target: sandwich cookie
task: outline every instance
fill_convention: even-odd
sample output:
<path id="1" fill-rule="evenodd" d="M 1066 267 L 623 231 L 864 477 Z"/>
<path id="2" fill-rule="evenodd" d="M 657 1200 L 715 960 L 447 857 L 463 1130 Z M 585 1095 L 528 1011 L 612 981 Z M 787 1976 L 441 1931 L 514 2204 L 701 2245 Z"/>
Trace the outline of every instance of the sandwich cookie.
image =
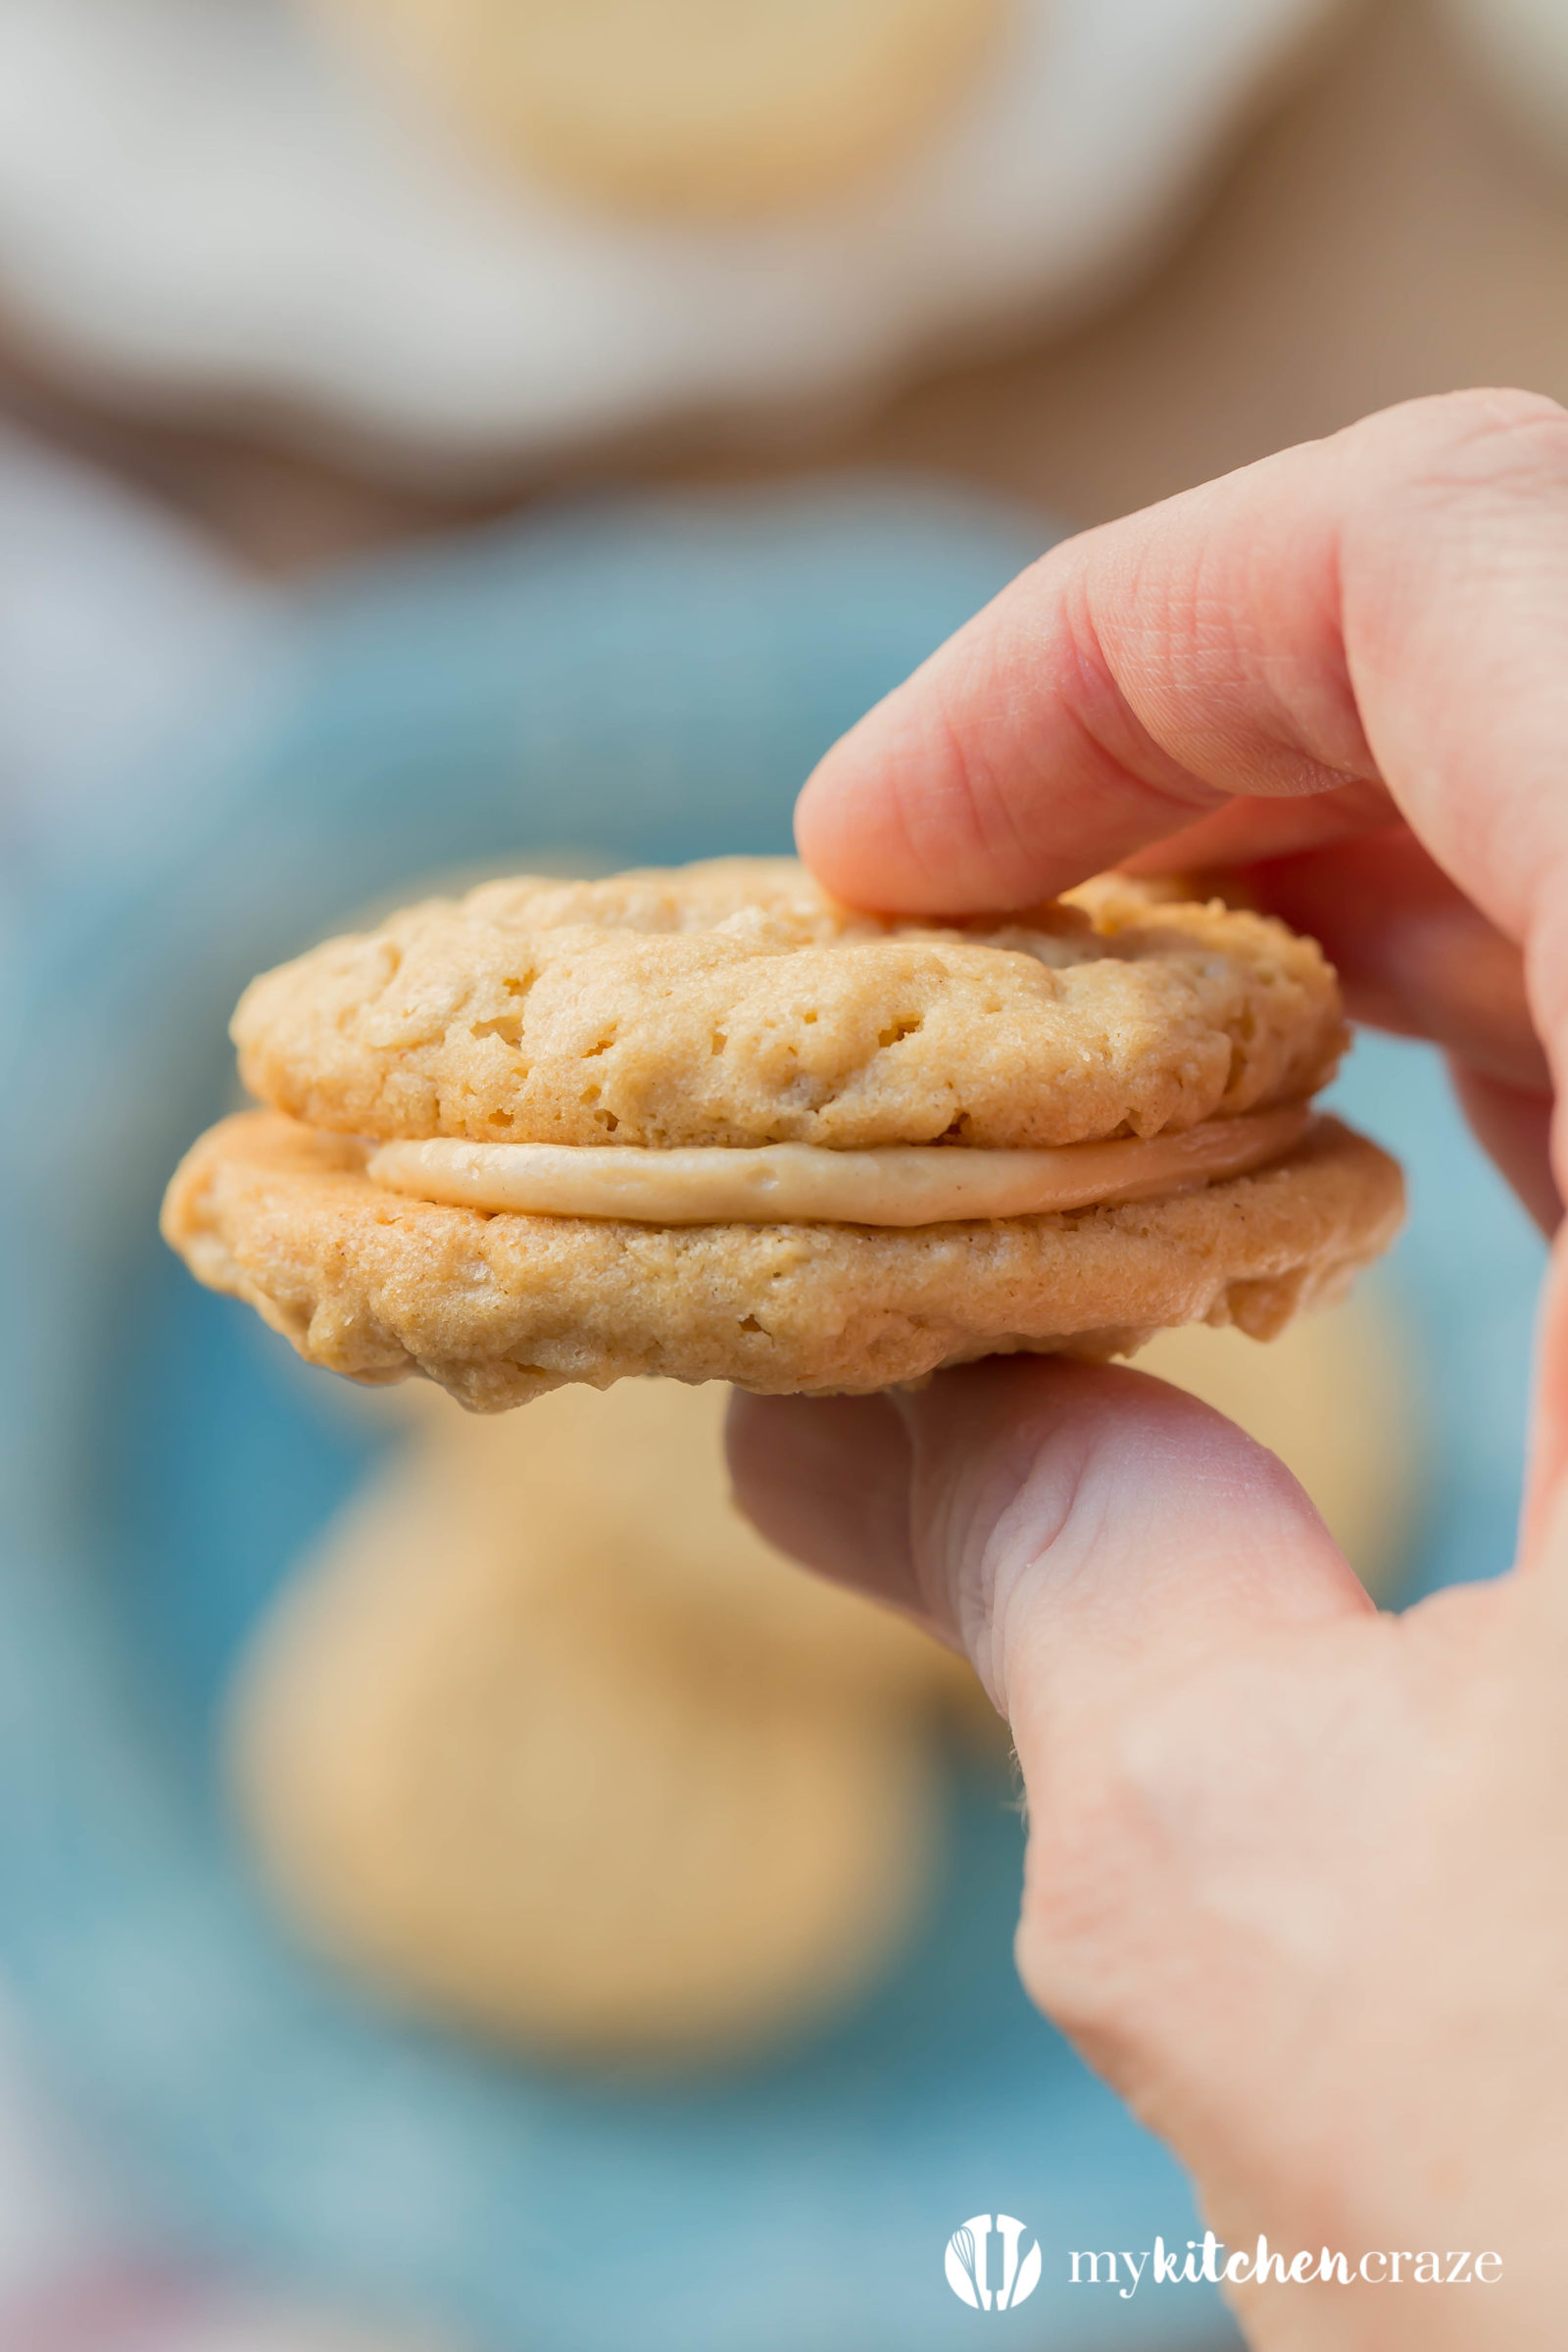
<path id="1" fill-rule="evenodd" d="M 523 877 L 409 908 L 372 933 L 331 941 L 252 984 L 233 1021 L 242 1078 L 269 1108 L 226 1119 L 198 1142 L 170 1186 L 163 1229 L 202 1281 L 247 1299 L 311 1360 L 372 1384 L 423 1372 L 478 1410 L 503 1409 L 573 1379 L 601 1387 L 631 1373 L 730 1381 L 764 1393 L 867 1392 L 996 1351 L 1127 1353 L 1162 1328 L 1206 1321 L 1269 1338 L 1299 1308 L 1334 1298 L 1392 1240 L 1403 1210 L 1398 1167 L 1373 1145 L 1310 1107 L 1347 1042 L 1336 979 L 1316 947 L 1269 919 L 1105 877 L 1004 924 L 887 921 L 834 906 L 793 860 L 733 859 L 575 884 Z"/>

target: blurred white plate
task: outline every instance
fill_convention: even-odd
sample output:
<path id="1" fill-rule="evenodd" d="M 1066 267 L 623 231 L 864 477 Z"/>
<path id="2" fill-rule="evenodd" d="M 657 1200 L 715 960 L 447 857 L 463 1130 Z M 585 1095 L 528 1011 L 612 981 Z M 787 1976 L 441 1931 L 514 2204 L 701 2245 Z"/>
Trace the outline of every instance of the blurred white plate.
<path id="1" fill-rule="evenodd" d="M 1538 135 L 1555 149 L 1559 161 L 1568 160 L 1568 0 L 1447 0 L 1447 12 L 1504 93 Z"/>
<path id="2" fill-rule="evenodd" d="M 1217 137 L 1341 0 L 1020 0 L 1005 51 L 916 159 L 855 198 L 763 225 L 708 229 L 611 221 L 477 171 L 433 126 L 411 121 L 278 0 L 0 0 L 0 305 L 57 352 L 133 391 L 273 406 L 379 440 L 380 457 L 468 470 L 693 411 L 725 416 L 862 392 L 933 345 L 1070 315 L 1178 224 Z"/>
<path id="3" fill-rule="evenodd" d="M 117 820 L 142 828 L 156 816 L 157 754 L 164 739 L 184 725 L 272 612 L 275 599 L 199 533 L 118 481 L 0 424 L 0 896 L 14 879 L 22 853 L 73 854 L 85 826 L 99 835 Z"/>

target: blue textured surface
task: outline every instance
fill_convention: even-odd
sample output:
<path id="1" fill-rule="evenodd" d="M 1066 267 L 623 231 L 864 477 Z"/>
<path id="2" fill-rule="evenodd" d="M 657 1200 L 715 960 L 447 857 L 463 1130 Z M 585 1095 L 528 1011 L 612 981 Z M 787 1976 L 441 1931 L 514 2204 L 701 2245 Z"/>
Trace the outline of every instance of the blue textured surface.
<path id="1" fill-rule="evenodd" d="M 211 1768 L 212 1706 L 242 1632 L 296 1553 L 373 1457 L 374 1425 L 242 1311 L 196 1289 L 155 1242 L 156 1199 L 176 1152 L 228 1096 L 225 1016 L 243 980 L 369 901 L 443 871 L 581 850 L 601 865 L 787 846 L 794 791 L 825 744 L 1035 553 L 1041 535 L 1020 519 L 939 491 L 860 483 L 742 500 L 577 506 L 347 584 L 306 610 L 180 764 L 178 829 L 102 859 L 78 844 L 69 884 L 41 895 L 14 976 L 8 1102 L 51 1111 L 7 1120 L 0 1176 L 13 1321 L 1 1423 L 7 1538 L 0 1567 L 0 1961 L 53 2068 L 191 2233 L 380 2305 L 446 2316 L 517 2352 L 903 2352 L 956 2343 L 972 2322 L 940 2282 L 946 2233 L 976 2209 L 1019 2213 L 1044 2240 L 1047 2278 L 1013 2333 L 1066 2347 L 1218 2342 L 1225 2323 L 1194 2290 L 1122 2301 L 1065 2286 L 1060 2249 L 1185 2237 L 1192 2208 L 1178 2172 L 1025 2005 L 1009 1965 L 1020 1841 L 1008 1791 L 973 1765 L 953 1770 L 948 1872 L 929 1930 L 869 2003 L 829 2036 L 740 2079 L 662 2092 L 580 2084 L 499 2063 L 368 2011 L 288 1946 L 248 1887 L 225 1834 Z M 1388 1278 L 1424 1338 L 1432 1485 L 1420 1583 L 1501 1568 L 1510 1548 L 1538 1245 L 1462 1130 L 1427 1054 L 1372 1040 L 1341 1085 L 1351 1113 L 1415 1162 L 1415 1218 Z"/>

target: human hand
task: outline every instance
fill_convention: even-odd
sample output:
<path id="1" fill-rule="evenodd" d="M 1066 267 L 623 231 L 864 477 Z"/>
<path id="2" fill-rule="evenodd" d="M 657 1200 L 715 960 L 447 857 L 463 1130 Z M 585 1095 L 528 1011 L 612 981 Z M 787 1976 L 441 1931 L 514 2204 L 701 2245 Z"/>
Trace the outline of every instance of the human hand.
<path id="1" fill-rule="evenodd" d="M 1568 1290 L 1560 1250 L 1548 1286 L 1526 1533 L 1516 1573 L 1380 1618 L 1283 1466 L 1204 1406 L 1139 1373 L 1014 1357 L 944 1375 L 920 1396 L 845 1400 L 736 1398 L 730 1452 L 742 1498 L 768 1536 L 803 1558 L 919 1611 L 969 1652 L 1013 1730 L 1031 1822 L 1017 1958 L 1031 1993 L 1193 2171 L 1209 2223 L 1229 2246 L 1397 2251 L 1400 2283 L 1236 2286 L 1250 2340 L 1271 2352 L 1557 2345 L 1568 2331 L 1568 2280 L 1552 2274 L 1568 2136 Z M 1552 1118 L 1568 1047 L 1568 414 L 1523 394 L 1478 393 L 1409 405 L 1066 544 L 1028 571 L 830 754 L 802 798 L 801 848 L 830 890 L 884 910 L 958 913 L 1029 905 L 1118 859 L 1149 870 L 1242 867 L 1251 898 L 1322 939 L 1361 1017 L 1438 1040 L 1480 1136 L 1548 1231 L 1568 1173 L 1568 1134 Z M 1500 2253 L 1501 2278 L 1463 2287 L 1406 2284 L 1422 2250 Z"/>

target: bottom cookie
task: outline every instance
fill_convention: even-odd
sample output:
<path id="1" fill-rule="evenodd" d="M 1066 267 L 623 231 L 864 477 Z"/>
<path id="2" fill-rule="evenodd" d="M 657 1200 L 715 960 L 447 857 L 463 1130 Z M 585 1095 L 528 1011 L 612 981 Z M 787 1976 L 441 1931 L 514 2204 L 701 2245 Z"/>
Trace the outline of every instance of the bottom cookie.
<path id="1" fill-rule="evenodd" d="M 1161 1328 L 1205 1321 L 1271 1338 L 1298 1309 L 1339 1297 L 1355 1271 L 1387 1247 L 1402 1216 L 1402 1181 L 1396 1161 L 1333 1118 L 1317 1119 L 1295 1150 L 1266 1169 L 1165 1199 L 1042 1216 L 890 1231 L 837 1225 L 656 1227 L 619 1221 L 489 1213 L 392 1196 L 365 1176 L 366 1146 L 256 1110 L 223 1120 L 193 1147 L 169 1188 L 163 1231 L 204 1284 L 247 1300 L 309 1360 L 372 1385 L 423 1373 L 477 1411 L 505 1410 L 572 1380 L 602 1387 L 633 1374 L 729 1382 L 762 1393 L 861 1393 L 923 1379 L 939 1368 L 1002 1351 L 1129 1354 Z"/>

